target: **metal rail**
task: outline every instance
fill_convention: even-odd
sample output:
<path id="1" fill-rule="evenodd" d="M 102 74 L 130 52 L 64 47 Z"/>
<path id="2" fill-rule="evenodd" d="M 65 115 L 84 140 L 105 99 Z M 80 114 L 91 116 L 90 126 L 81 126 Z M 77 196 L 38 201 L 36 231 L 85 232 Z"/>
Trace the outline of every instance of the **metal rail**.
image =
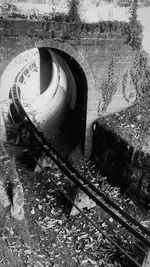
<path id="1" fill-rule="evenodd" d="M 35 155 L 33 150 L 23 141 L 23 142 L 25 146 L 28 150 L 31 155 L 37 164 L 41 169 L 45 175 L 46 175 L 48 179 L 50 179 L 53 184 L 54 184 L 55 188 L 57 188 L 62 195 L 74 206 L 87 221 L 99 232 L 108 240 L 129 260 L 135 265 L 135 266 L 140 267 L 142 266 L 131 256 L 123 249 L 103 231 L 101 229 L 95 222 L 95 221 L 91 219 L 81 210 L 63 190 L 57 184 L 51 177 L 48 173 L 42 166 L 38 161 Z M 15 126 L 15 121 L 14 123 L 13 118 L 11 115 L 14 126 Z M 16 129 L 17 131 L 17 128 Z"/>
<path id="2" fill-rule="evenodd" d="M 14 85 L 11 92 L 12 94 L 13 102 L 22 122 L 31 134 L 36 140 L 38 144 L 46 154 L 49 157 L 55 162 L 58 166 L 74 183 L 80 187 L 83 192 L 84 192 L 90 197 L 105 211 L 129 231 L 131 232 L 133 236 L 137 238 L 141 241 L 147 246 L 150 246 L 150 242 L 148 239 L 150 236 L 150 231 L 143 226 L 128 214 L 119 207 L 111 200 L 100 190 L 95 187 L 91 182 L 86 180 L 81 174 L 68 163 L 65 162 L 63 158 L 59 155 L 57 151 L 55 151 L 47 140 L 43 136 L 32 122 L 24 110 L 21 103 L 19 98 L 18 89 L 16 85 Z M 123 220 L 119 215 L 125 216 Z M 137 226 L 140 231 L 142 232 L 137 232 Z M 136 261 L 136 266 L 141 266 L 137 263 Z M 101 200 L 102 197 L 104 201 Z M 136 228 L 133 228 L 133 224 L 134 226 Z M 74 205 L 78 210 L 78 208 Z M 130 258 L 126 255 L 130 260 Z M 148 235 L 146 236 L 143 235 Z"/>
<path id="3" fill-rule="evenodd" d="M 127 222 L 128 220 L 128 215 L 124 210 L 124 216 L 126 220 L 126 221 L 122 219 L 119 215 L 112 210 L 112 207 L 111 208 L 100 199 L 100 197 L 104 197 L 103 196 L 98 189 L 94 187 L 91 183 L 89 187 L 86 186 L 90 184 L 89 183 L 79 172 L 72 167 L 70 169 L 70 164 L 66 163 L 62 157 L 54 150 L 50 144 L 43 136 L 32 122 L 24 110 L 19 99 L 19 95 L 17 94 L 17 90 L 16 86 L 11 90 L 13 90 L 12 94 L 14 103 L 23 122 L 27 128 L 35 138 L 36 138 L 37 142 L 46 154 L 47 156 L 51 158 L 66 175 L 78 186 L 91 198 L 99 205 L 111 216 L 129 231 L 137 238 L 138 238 L 148 246 L 150 246 L 150 241 L 146 238 L 140 233 L 136 230 L 138 222 L 134 219 L 131 217 L 132 219 L 132 223 L 131 221 Z M 107 202 L 115 209 L 115 206 L 120 209 L 118 206 L 105 195 L 105 202 Z M 150 233 L 144 226 L 140 225 L 141 229 L 142 232 L 144 228 L 144 235 L 146 231 L 149 238 L 150 237 Z M 134 224 L 135 221 L 135 228 L 133 228 L 130 224 Z M 99 199 L 94 195 L 98 194 Z M 94 194 L 92 192 L 93 190 Z"/>

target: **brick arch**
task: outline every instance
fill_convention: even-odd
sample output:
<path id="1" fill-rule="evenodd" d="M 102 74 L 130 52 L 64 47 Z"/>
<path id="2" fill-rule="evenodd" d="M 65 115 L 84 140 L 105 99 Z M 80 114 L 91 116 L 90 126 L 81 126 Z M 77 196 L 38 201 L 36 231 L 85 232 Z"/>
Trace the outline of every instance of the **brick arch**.
<path id="1" fill-rule="evenodd" d="M 83 70 L 85 74 L 87 81 L 88 87 L 90 90 L 90 87 L 94 86 L 95 88 L 95 81 L 93 73 L 86 59 L 70 45 L 67 43 L 63 43 L 56 41 L 55 41 L 52 39 L 42 39 L 44 40 L 36 39 L 32 39 L 22 38 L 19 45 L 11 50 L 4 58 L 3 61 L 5 62 L 1 62 L 0 71 L 2 75 L 2 73 L 10 62 L 16 57 L 27 50 L 34 48 L 43 47 L 49 47 L 61 50 L 66 53 L 68 54 L 76 60 L 79 64 Z"/>
<path id="2" fill-rule="evenodd" d="M 87 82 L 87 107 L 86 122 L 85 143 L 85 155 L 89 156 L 91 153 L 91 147 L 89 144 L 91 144 L 92 133 L 91 132 L 91 126 L 93 122 L 96 119 L 97 115 L 97 111 L 92 117 L 91 112 L 93 112 L 93 108 L 91 106 L 90 100 L 93 90 L 96 86 L 95 81 L 94 75 L 86 59 L 77 51 L 70 44 L 62 42 L 56 41 L 52 39 L 27 38 L 26 36 L 25 38 L 21 37 L 23 38 L 18 38 L 16 47 L 15 48 L 9 49 L 9 53 L 8 54 L 4 56 L 3 61 L 0 65 L 0 86 L 1 84 L 1 79 L 4 72 L 10 62 L 16 57 L 20 54 L 30 49 L 44 47 L 48 47 L 60 50 L 66 53 L 76 60 L 82 69 L 85 75 Z M 6 41 L 7 43 L 7 38 Z"/>

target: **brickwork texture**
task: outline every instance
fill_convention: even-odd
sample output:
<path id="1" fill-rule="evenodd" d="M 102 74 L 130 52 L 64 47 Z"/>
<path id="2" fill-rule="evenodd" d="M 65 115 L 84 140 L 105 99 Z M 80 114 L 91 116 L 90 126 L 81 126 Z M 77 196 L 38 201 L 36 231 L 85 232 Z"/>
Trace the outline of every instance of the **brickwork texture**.
<path id="1" fill-rule="evenodd" d="M 111 102 L 112 95 L 105 99 L 105 91 L 103 87 L 103 84 L 105 80 L 109 79 L 110 66 L 113 61 L 113 76 L 112 78 L 117 84 L 113 94 L 117 91 L 122 97 L 121 81 L 124 74 L 131 66 L 134 53 L 131 48 L 127 43 L 127 35 L 122 33 L 120 29 L 115 26 L 111 23 L 105 23 L 105 28 L 96 25 L 92 26 L 82 23 L 79 24 L 75 23 L 43 22 L 22 20 L 0 19 L 0 79 L 8 64 L 18 55 L 26 50 L 36 47 L 52 47 L 63 51 L 67 53 L 77 61 L 85 74 L 87 81 L 88 90 L 87 101 L 85 141 L 85 156 L 90 156 L 92 148 L 92 124 L 98 117 L 103 115 L 103 111 L 105 110 L 104 116 L 107 112 L 105 106 L 109 106 L 109 102 Z M 131 105 L 126 100 L 126 106 Z"/>

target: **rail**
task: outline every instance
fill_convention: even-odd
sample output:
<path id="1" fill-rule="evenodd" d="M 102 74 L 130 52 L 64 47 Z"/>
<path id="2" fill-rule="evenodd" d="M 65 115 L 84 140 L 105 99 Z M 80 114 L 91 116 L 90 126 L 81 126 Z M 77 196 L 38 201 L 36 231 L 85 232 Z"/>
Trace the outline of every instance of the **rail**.
<path id="1" fill-rule="evenodd" d="M 89 181 L 84 177 L 71 165 L 67 162 L 64 159 L 51 145 L 50 143 L 36 127 L 32 122 L 26 113 L 21 103 L 17 85 L 15 83 L 11 91 L 12 99 L 15 106 L 16 111 L 19 115 L 21 121 L 30 133 L 40 147 L 45 153 L 48 157 L 52 159 L 53 161 L 69 179 L 75 183 L 78 187 L 92 199 L 107 213 L 113 218 L 121 225 L 127 230 L 146 247 L 150 247 L 150 231 L 142 225 L 122 209 L 117 205 L 103 192 L 97 188 Z M 37 162 L 37 163 L 43 171 L 52 181 L 59 190 L 80 212 L 97 230 L 115 246 L 120 250 L 120 252 L 126 256 L 135 266 L 142 266 L 138 262 L 123 249 L 113 240 L 100 229 L 95 222 L 87 217 L 72 201 L 57 185 L 51 178 L 42 166 Z M 35 151 L 31 151 L 27 144 L 25 144 L 28 149 L 32 155 L 36 159 L 34 152 Z M 145 250 L 140 246 L 139 246 L 141 250 Z"/>

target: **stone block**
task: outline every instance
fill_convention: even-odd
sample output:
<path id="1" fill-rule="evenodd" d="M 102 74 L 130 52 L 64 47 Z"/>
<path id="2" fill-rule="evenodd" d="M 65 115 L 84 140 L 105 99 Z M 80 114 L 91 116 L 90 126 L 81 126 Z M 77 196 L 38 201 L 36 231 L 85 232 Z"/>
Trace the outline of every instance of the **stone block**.
<path id="1" fill-rule="evenodd" d="M 12 28 L 11 34 L 15 36 L 26 36 L 28 33 L 27 28 L 24 30 L 23 28 L 19 28 L 16 27 Z"/>
<path id="2" fill-rule="evenodd" d="M 68 43 L 71 45 L 80 45 L 81 44 L 81 40 L 79 39 L 68 39 L 67 42 Z"/>
<path id="3" fill-rule="evenodd" d="M 99 35 L 99 39 L 107 39 L 108 38 L 108 34 L 106 33 L 102 33 Z"/>
<path id="4" fill-rule="evenodd" d="M 2 19 L 0 19 L 0 30 L 2 27 L 2 29 L 6 28 L 6 22 Z"/>
<path id="5" fill-rule="evenodd" d="M 60 38 L 61 39 L 63 35 L 63 32 L 61 31 L 54 31 L 54 38 Z"/>
<path id="6" fill-rule="evenodd" d="M 81 39 L 81 44 L 84 45 L 95 45 L 96 41 L 96 39 L 94 38 L 83 38 L 85 39 Z"/>
<path id="7" fill-rule="evenodd" d="M 50 31 L 54 30 L 54 24 L 56 23 L 52 22 L 48 22 L 50 23 L 47 23 L 47 27 L 46 30 L 48 31 Z"/>
<path id="8" fill-rule="evenodd" d="M 11 36 L 12 34 L 12 29 L 11 28 L 7 28 L 3 30 L 3 34 L 6 36 Z"/>
<path id="9" fill-rule="evenodd" d="M 55 38 L 54 37 L 54 30 L 50 30 L 45 32 L 45 37 Z"/>
<path id="10" fill-rule="evenodd" d="M 61 23 L 57 22 L 56 21 L 53 25 L 55 31 L 61 31 Z"/>

